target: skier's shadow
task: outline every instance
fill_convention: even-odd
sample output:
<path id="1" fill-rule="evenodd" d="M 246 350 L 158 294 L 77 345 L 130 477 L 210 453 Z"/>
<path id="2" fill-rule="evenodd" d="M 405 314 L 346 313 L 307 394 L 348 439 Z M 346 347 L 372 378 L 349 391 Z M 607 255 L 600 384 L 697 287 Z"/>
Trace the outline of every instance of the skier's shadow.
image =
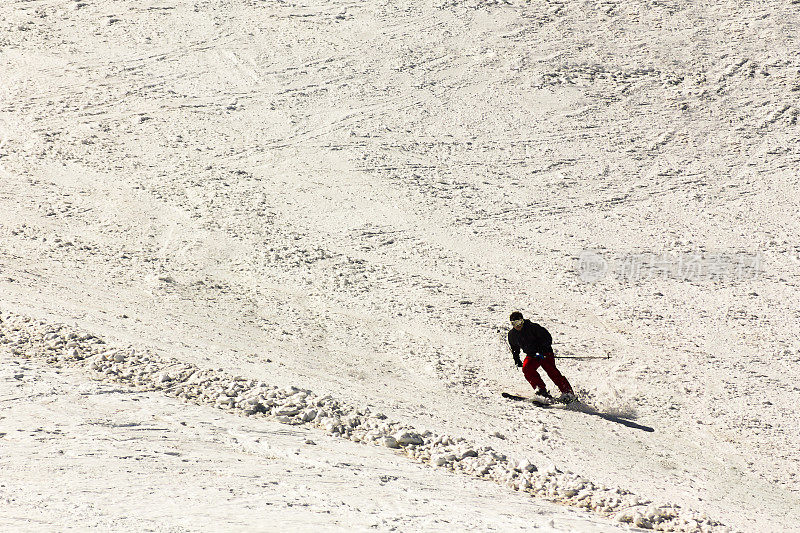
<path id="1" fill-rule="evenodd" d="M 602 419 L 617 423 L 633 429 L 641 430 L 647 432 L 653 432 L 656 430 L 649 426 L 639 424 L 621 416 L 615 415 L 608 413 L 604 413 L 588 405 L 578 402 L 565 407 L 566 409 L 573 410 L 600 417 Z"/>

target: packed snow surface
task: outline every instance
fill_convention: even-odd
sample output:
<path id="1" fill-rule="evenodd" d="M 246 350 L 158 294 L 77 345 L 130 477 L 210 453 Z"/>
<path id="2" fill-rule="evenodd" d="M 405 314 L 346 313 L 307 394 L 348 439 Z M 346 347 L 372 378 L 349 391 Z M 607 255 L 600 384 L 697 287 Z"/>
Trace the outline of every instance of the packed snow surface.
<path id="1" fill-rule="evenodd" d="M 347 2 L 38 0 L 4 2 L 0 9 L 0 430 L 2 469 L 0 524 L 12 530 L 87 528 L 199 530 L 343 528 L 613 531 L 634 526 L 672 530 L 800 531 L 800 220 L 800 76 L 798 4 L 787 1 L 449 1 Z M 559 366 L 585 401 L 578 409 L 545 409 L 500 398 L 500 392 L 531 393 L 502 341 L 513 309 L 549 328 L 559 357 Z"/>

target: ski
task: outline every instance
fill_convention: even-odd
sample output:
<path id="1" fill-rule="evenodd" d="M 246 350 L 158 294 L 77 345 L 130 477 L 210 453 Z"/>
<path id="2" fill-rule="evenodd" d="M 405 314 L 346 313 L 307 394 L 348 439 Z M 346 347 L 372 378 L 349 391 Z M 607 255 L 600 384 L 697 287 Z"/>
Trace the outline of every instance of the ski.
<path id="1" fill-rule="evenodd" d="M 548 408 L 552 406 L 552 403 L 545 399 L 538 396 L 527 397 L 509 393 L 507 392 L 501 392 L 502 397 L 515 401 L 525 402 L 530 403 L 539 407 Z"/>
<path id="2" fill-rule="evenodd" d="M 529 397 L 519 395 L 506 392 L 502 392 L 501 394 L 504 398 L 512 400 L 531 403 L 540 407 L 567 406 L 577 403 L 579 401 L 577 398 L 569 402 L 560 401 L 557 399 L 550 400 L 540 396 L 536 395 Z"/>

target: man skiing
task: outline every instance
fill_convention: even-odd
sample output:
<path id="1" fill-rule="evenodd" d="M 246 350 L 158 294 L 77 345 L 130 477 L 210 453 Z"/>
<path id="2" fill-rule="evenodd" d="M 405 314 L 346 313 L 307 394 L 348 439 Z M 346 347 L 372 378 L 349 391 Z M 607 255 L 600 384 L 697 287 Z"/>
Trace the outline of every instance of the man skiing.
<path id="1" fill-rule="evenodd" d="M 508 340 L 516 366 L 522 367 L 525 378 L 535 390 L 536 394 L 549 400 L 553 400 L 537 370 L 541 366 L 563 394 L 557 401 L 567 403 L 574 401 L 576 397 L 569 382 L 559 371 L 555 365 L 555 359 L 552 348 L 552 338 L 549 332 L 543 327 L 524 318 L 521 312 L 515 311 L 509 316 L 513 327 L 508 334 Z M 527 354 L 523 363 L 520 359 L 520 350 Z"/>

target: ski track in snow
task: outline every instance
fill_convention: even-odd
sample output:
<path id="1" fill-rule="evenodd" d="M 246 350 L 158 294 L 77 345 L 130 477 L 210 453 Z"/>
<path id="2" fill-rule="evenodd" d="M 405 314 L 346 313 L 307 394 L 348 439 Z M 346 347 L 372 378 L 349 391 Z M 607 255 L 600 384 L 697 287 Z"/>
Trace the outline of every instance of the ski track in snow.
<path id="1" fill-rule="evenodd" d="M 0 298 L 6 310 L 58 323 L 66 322 L 121 343 L 155 350 L 200 368 L 217 368 L 282 387 L 296 386 L 383 411 L 413 427 L 425 427 L 578 473 L 598 484 L 624 487 L 643 498 L 697 509 L 740 530 L 797 530 L 800 489 L 798 422 L 800 342 L 798 212 L 800 205 L 797 11 L 792 3 L 604 1 L 600 3 L 489 1 L 270 3 L 242 0 L 215 2 L 7 2 L 0 9 Z M 527 391 L 497 336 L 512 309 L 521 309 L 553 332 L 559 355 L 613 355 L 610 361 L 562 361 L 562 372 L 604 413 L 635 412 L 646 432 L 588 413 L 540 412 L 497 400 L 499 390 Z M 596 250 L 618 270 L 632 254 L 680 257 L 759 253 L 762 270 L 756 274 L 608 276 L 592 284 L 579 279 L 575 261 L 582 250 Z"/>

